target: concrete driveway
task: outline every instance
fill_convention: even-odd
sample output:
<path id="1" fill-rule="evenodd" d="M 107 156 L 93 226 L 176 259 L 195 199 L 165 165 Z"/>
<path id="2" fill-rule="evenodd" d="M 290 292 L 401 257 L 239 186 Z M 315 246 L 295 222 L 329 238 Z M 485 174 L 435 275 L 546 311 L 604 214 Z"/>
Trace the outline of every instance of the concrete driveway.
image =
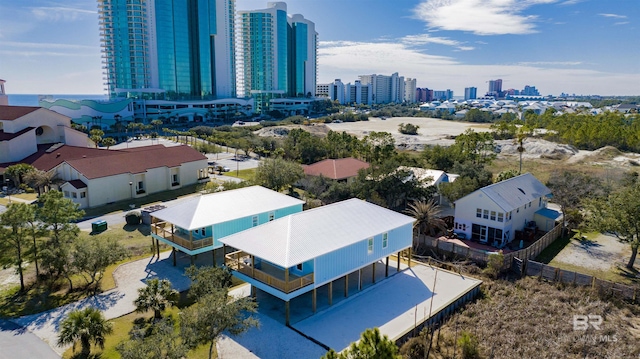
<path id="1" fill-rule="evenodd" d="M 55 352 L 44 342 L 34 334 L 11 322 L 0 320 L 0 359 L 29 359 L 33 358 L 46 359 L 58 359 L 61 357 Z"/>

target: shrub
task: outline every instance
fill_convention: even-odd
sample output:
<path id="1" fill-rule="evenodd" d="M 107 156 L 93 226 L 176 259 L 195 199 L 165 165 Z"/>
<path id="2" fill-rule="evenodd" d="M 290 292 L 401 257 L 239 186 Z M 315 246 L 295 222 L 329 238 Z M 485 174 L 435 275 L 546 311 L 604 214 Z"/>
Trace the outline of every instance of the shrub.
<path id="1" fill-rule="evenodd" d="M 460 338 L 458 340 L 458 344 L 461 348 L 462 354 L 462 359 L 471 359 L 479 357 L 479 350 L 478 348 L 479 344 L 477 339 L 471 334 L 469 332 L 463 331 Z"/>
<path id="2" fill-rule="evenodd" d="M 496 278 L 502 270 L 504 263 L 504 256 L 501 250 L 499 252 L 489 255 L 487 266 L 483 272 L 492 278 Z"/>
<path id="3" fill-rule="evenodd" d="M 128 212 L 125 216 L 125 220 L 128 225 L 139 225 L 141 222 L 141 213 L 138 211 L 130 211 L 132 212 Z"/>
<path id="4" fill-rule="evenodd" d="M 418 133 L 419 126 L 408 123 L 407 124 L 401 123 L 399 126 L 399 132 L 403 134 L 412 135 L 417 135 Z"/>

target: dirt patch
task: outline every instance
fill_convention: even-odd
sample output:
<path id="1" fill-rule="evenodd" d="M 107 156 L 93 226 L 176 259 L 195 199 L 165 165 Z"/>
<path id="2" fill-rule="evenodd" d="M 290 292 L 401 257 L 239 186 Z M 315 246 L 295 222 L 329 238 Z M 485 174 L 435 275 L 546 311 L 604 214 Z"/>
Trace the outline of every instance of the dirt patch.
<path id="1" fill-rule="evenodd" d="M 556 256 L 552 262 L 560 262 L 593 270 L 609 271 L 614 269 L 618 266 L 624 266 L 630 254 L 630 250 L 626 244 L 622 243 L 612 236 L 600 234 L 593 240 L 578 240 L 574 239 Z"/>
<path id="2" fill-rule="evenodd" d="M 322 124 L 313 123 L 309 125 L 299 125 L 277 126 L 265 127 L 261 129 L 254 132 L 257 135 L 263 137 L 270 137 L 281 138 L 286 137 L 291 129 L 300 128 L 314 135 L 319 136 L 326 136 L 330 129 L 326 125 Z"/>
<path id="3" fill-rule="evenodd" d="M 420 150 L 426 145 L 449 145 L 454 142 L 451 136 L 456 136 L 466 131 L 467 129 L 472 128 L 477 132 L 485 132 L 490 131 L 489 124 L 481 124 L 429 118 L 411 117 L 397 117 L 381 120 L 380 118 L 372 117 L 367 121 L 335 123 L 326 124 L 326 127 L 334 131 L 349 133 L 361 138 L 367 135 L 371 132 L 388 132 L 394 137 L 397 147 L 408 150 Z M 401 123 L 408 123 L 419 126 L 418 135 L 404 135 L 399 132 L 398 128 Z"/>

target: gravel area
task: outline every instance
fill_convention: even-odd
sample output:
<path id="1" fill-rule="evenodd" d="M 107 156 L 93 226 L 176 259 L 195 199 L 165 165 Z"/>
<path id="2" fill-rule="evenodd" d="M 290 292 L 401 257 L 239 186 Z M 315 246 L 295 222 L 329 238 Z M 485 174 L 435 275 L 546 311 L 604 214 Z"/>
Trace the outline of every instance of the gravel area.
<path id="1" fill-rule="evenodd" d="M 628 245 L 620 242 L 613 236 L 600 234 L 592 241 L 584 241 L 572 240 L 553 260 L 553 262 L 560 262 L 590 269 L 608 271 L 618 265 L 625 265 L 629 255 L 630 249 Z"/>

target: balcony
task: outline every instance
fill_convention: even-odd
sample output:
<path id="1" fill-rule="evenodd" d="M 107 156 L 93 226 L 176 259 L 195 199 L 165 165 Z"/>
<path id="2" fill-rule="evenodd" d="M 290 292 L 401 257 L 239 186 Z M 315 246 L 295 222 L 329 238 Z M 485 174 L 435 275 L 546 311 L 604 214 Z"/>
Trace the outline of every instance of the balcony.
<path id="1" fill-rule="evenodd" d="M 225 255 L 225 265 L 231 269 L 237 271 L 272 287 L 279 290 L 284 293 L 289 293 L 314 283 L 314 272 L 302 277 L 289 273 L 288 269 L 283 269 L 262 261 L 260 269 L 254 267 L 255 259 L 248 253 L 241 251 L 236 251 Z"/>
<path id="2" fill-rule="evenodd" d="M 166 222 L 156 222 L 151 225 L 151 231 L 158 236 L 178 245 L 183 248 L 191 250 L 195 250 L 211 246 L 213 246 L 213 239 L 212 237 L 201 239 L 193 239 L 190 232 L 188 235 L 181 233 L 177 233 L 175 227 L 171 224 L 169 229 Z"/>

